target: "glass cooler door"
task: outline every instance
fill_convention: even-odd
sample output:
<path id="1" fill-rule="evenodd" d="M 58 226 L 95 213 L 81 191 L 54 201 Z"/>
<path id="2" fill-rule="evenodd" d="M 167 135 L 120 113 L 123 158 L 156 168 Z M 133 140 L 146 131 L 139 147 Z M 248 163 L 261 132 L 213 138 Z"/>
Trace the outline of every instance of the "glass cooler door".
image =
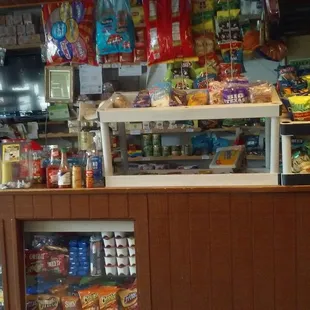
<path id="1" fill-rule="evenodd" d="M 39 221 L 31 222 L 25 221 L 24 226 L 24 248 L 26 291 L 26 309 L 53 309 L 57 310 L 68 309 L 79 309 L 96 310 L 107 309 L 111 310 L 128 309 L 138 309 L 138 299 L 136 283 L 136 268 L 134 222 L 130 221 Z"/>

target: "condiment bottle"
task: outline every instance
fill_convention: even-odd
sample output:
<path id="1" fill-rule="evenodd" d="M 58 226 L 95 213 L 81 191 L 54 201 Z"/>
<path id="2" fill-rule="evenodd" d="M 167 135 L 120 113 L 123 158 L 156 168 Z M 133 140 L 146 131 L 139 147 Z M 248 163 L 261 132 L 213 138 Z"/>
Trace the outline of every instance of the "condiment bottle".
<path id="1" fill-rule="evenodd" d="M 46 169 L 46 178 L 47 188 L 57 188 L 58 186 L 58 180 L 59 160 L 59 155 L 60 157 L 58 146 L 51 146 L 51 155 L 50 162 Z"/>
<path id="2" fill-rule="evenodd" d="M 94 184 L 94 179 L 92 163 L 91 159 L 91 155 L 88 155 L 87 159 L 86 170 L 86 188 L 93 188 Z"/>
<path id="3" fill-rule="evenodd" d="M 71 188 L 72 184 L 71 176 L 71 172 L 68 164 L 67 157 L 67 151 L 66 149 L 62 149 L 61 152 L 61 163 L 58 172 L 58 187 L 61 188 Z"/>

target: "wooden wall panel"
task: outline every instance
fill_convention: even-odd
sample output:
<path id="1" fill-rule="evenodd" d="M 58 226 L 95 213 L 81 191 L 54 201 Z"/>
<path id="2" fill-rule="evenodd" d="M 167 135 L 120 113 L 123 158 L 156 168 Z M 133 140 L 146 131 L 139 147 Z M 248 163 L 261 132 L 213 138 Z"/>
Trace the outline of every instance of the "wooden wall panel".
<path id="1" fill-rule="evenodd" d="M 295 199 L 294 195 L 288 194 L 279 194 L 274 196 L 274 242 L 275 264 L 275 308 L 277 309 L 286 310 L 297 309 L 296 286 L 296 224 L 295 203 Z"/>
<path id="2" fill-rule="evenodd" d="M 191 295 L 190 293 L 191 271 L 189 235 L 189 218 L 188 195 L 184 194 L 169 194 L 168 197 L 169 217 L 170 233 L 170 269 L 171 281 L 172 305 L 171 309 L 177 310 L 180 309 L 191 309 Z"/>
<path id="3" fill-rule="evenodd" d="M 99 195 L 95 194 L 97 195 L 89 195 L 89 199 L 90 217 L 92 219 L 96 219 L 109 218 L 109 196 L 107 195 Z"/>
<path id="4" fill-rule="evenodd" d="M 135 232 L 137 264 L 137 273 L 139 277 L 139 307 L 142 309 L 151 309 L 151 295 L 150 272 L 149 242 L 148 227 L 149 227 L 148 218 L 147 198 L 145 194 L 138 194 L 136 195 L 129 195 L 128 199 L 128 203 L 129 217 L 135 219 Z"/>
<path id="5" fill-rule="evenodd" d="M 167 194 L 149 194 L 148 197 L 149 225 L 149 239 L 150 261 L 151 283 L 152 306 L 152 310 L 172 310 L 172 293 L 171 288 L 170 265 L 171 258 L 170 257 L 170 238 L 169 219 L 168 198 Z"/>
<path id="6" fill-rule="evenodd" d="M 253 226 L 252 230 L 253 246 L 253 283 L 254 287 L 253 291 L 254 295 L 254 310 L 275 310 L 274 298 L 275 294 L 274 289 L 274 239 L 273 241 L 274 228 L 273 196 L 272 194 L 251 194 L 252 214 L 252 220 Z"/>
<path id="7" fill-rule="evenodd" d="M 190 194 L 188 207 L 189 209 L 189 225 L 190 247 L 191 275 L 191 309 L 199 309 L 210 310 L 212 309 L 211 300 L 211 276 L 210 253 L 210 211 L 209 194 Z"/>
<path id="8" fill-rule="evenodd" d="M 34 218 L 37 219 L 51 219 L 52 217 L 52 200 L 51 195 L 34 195 L 33 198 L 33 208 Z"/>
<path id="9" fill-rule="evenodd" d="M 72 218 L 77 219 L 88 219 L 90 214 L 89 205 L 89 195 L 70 195 L 71 216 Z"/>
<path id="10" fill-rule="evenodd" d="M 109 197 L 109 217 L 115 219 L 124 219 L 128 218 L 128 198 L 127 194 L 110 194 Z"/>
<path id="11" fill-rule="evenodd" d="M 231 229 L 232 251 L 232 270 L 233 292 L 233 308 L 240 310 L 249 310 L 254 309 L 253 298 L 253 267 L 252 220 L 251 198 L 250 194 L 231 194 Z"/>
<path id="12" fill-rule="evenodd" d="M 233 309 L 232 273 L 231 241 L 230 203 L 230 199 L 229 194 L 221 193 L 220 194 L 212 193 L 210 196 L 210 213 L 211 261 L 211 292 L 212 310 L 228 310 Z"/>
<path id="13" fill-rule="evenodd" d="M 70 196 L 68 195 L 52 195 L 52 218 L 55 219 L 71 219 L 71 215 Z"/>
<path id="14" fill-rule="evenodd" d="M 310 259 L 310 195 L 305 193 L 301 193 L 296 196 L 295 200 L 296 206 L 296 235 L 297 233 L 296 244 L 297 248 L 296 255 L 297 266 L 296 270 L 297 274 L 297 305 L 296 309 L 300 310 L 304 310 L 309 309 L 310 301 Z"/>
<path id="15" fill-rule="evenodd" d="M 19 195 L 15 197 L 15 216 L 18 220 L 19 218 L 23 219 L 32 219 L 33 217 L 34 210 L 33 205 L 33 196 L 29 195 Z"/>

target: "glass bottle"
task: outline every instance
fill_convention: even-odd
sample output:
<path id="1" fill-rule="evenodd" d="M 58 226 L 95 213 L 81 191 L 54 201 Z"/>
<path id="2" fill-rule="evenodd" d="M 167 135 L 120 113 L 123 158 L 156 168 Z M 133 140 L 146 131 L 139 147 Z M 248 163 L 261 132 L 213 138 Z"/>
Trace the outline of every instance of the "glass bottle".
<path id="1" fill-rule="evenodd" d="M 71 172 L 68 164 L 67 155 L 67 151 L 66 149 L 62 149 L 61 152 L 61 163 L 58 172 L 58 187 L 61 188 L 70 188 L 72 187 Z"/>
<path id="2" fill-rule="evenodd" d="M 59 159 L 60 155 L 58 147 L 58 146 L 53 145 L 55 146 L 51 146 L 51 153 L 50 162 L 46 169 L 46 178 L 47 188 L 57 188 L 58 186 L 58 177 L 59 163 Z"/>

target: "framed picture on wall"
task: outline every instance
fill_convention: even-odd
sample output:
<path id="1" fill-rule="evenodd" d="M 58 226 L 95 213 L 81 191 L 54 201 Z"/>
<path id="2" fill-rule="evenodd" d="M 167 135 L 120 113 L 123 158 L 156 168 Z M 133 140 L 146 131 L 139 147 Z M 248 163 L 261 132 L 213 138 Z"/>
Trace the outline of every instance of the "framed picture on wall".
<path id="1" fill-rule="evenodd" d="M 51 103 L 73 103 L 74 97 L 74 71 L 73 67 L 45 67 L 45 98 L 46 102 Z"/>

